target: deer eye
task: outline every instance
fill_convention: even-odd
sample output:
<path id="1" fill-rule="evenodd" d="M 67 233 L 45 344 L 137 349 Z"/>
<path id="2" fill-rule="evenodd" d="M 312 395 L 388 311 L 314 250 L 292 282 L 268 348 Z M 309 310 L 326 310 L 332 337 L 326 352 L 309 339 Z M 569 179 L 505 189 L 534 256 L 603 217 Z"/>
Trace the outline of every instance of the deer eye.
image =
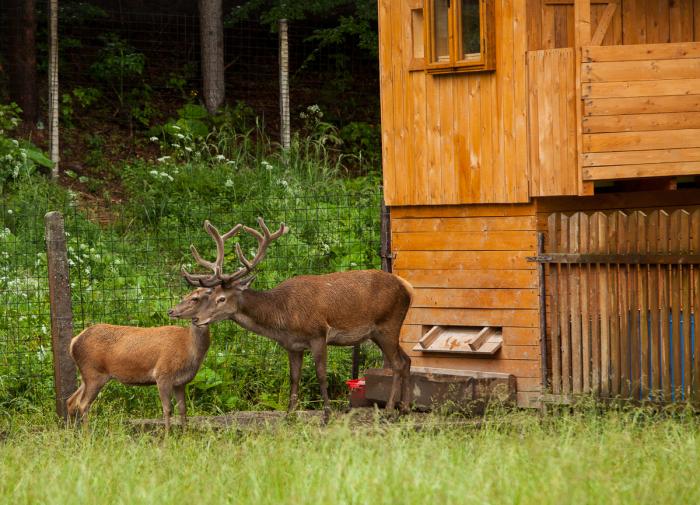
<path id="1" fill-rule="evenodd" d="M 221 303 L 225 302 L 226 298 L 222 296 L 217 299 L 217 303 Z"/>
<path id="2" fill-rule="evenodd" d="M 197 302 L 201 299 L 198 297 L 193 297 L 191 300 L 194 302 Z"/>

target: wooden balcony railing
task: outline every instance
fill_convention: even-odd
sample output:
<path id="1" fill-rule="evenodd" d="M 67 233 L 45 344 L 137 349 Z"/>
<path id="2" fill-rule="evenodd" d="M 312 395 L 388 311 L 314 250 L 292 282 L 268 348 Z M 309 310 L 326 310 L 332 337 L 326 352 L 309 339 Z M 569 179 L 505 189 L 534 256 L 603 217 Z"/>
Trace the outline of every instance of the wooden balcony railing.
<path id="1" fill-rule="evenodd" d="M 531 196 L 579 194 L 582 182 L 700 174 L 700 42 L 614 46 L 586 46 L 581 49 L 582 62 L 577 62 L 576 51 L 572 48 L 528 52 L 528 65 Z M 580 65 L 580 86 L 581 108 L 576 102 L 576 65 Z"/>

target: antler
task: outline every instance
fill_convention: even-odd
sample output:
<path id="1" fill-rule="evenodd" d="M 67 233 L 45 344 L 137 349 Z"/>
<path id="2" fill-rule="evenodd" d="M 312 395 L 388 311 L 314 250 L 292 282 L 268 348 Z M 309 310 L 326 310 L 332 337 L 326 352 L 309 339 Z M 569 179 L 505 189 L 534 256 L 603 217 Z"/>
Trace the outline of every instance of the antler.
<path id="1" fill-rule="evenodd" d="M 236 243 L 235 248 L 238 257 L 243 266 L 234 273 L 229 275 L 224 275 L 221 277 L 222 281 L 227 283 L 241 278 L 251 272 L 256 265 L 260 263 L 265 256 L 267 248 L 270 243 L 288 232 L 289 228 L 282 222 L 280 228 L 275 232 L 271 234 L 262 217 L 258 217 L 258 223 L 263 232 L 262 234 L 256 230 L 247 226 L 243 226 L 244 231 L 254 236 L 258 243 L 258 249 L 254 258 L 251 262 L 245 257 L 239 243 Z"/>
<path id="2" fill-rule="evenodd" d="M 212 287 L 222 283 L 222 277 L 224 254 L 224 242 L 238 233 L 243 226 L 242 224 L 237 224 L 222 236 L 216 227 L 207 220 L 204 223 L 204 228 L 216 243 L 217 254 L 215 262 L 210 262 L 203 259 L 199 254 L 194 245 L 189 246 L 192 254 L 197 263 L 213 271 L 213 274 L 191 274 L 183 268 L 182 273 L 189 284 L 193 286 L 206 287 Z"/>

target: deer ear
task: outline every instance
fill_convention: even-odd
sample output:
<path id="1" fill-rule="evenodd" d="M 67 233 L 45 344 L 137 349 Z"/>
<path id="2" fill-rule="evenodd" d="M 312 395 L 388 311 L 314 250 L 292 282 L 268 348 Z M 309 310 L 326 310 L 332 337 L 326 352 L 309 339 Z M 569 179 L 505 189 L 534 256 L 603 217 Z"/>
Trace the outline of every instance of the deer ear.
<path id="1" fill-rule="evenodd" d="M 249 288 L 249 287 L 256 278 L 256 275 L 250 275 L 252 276 L 247 277 L 236 283 L 236 289 L 243 291 Z"/>

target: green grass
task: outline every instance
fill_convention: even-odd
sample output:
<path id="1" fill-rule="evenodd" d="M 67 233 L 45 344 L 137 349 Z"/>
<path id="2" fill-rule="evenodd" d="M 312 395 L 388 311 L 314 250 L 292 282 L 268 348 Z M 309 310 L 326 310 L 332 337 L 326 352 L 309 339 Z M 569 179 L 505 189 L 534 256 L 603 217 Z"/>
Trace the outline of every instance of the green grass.
<path id="1" fill-rule="evenodd" d="M 642 411 L 596 413 L 592 410 L 576 414 L 565 413 L 543 418 L 532 412 L 490 413 L 479 426 L 416 428 L 409 422 L 383 423 L 351 427 L 343 419 L 326 428 L 299 423 L 250 433 L 190 431 L 163 439 L 162 435 L 131 432 L 119 418 L 97 417 L 89 435 L 62 429 L 42 418 L 17 418 L 6 422 L 5 439 L 0 448 L 0 503 L 124 503 L 199 503 L 390 504 L 577 503 L 699 503 L 700 499 L 697 471 L 700 460 L 700 425 L 691 414 L 660 415 Z"/>

